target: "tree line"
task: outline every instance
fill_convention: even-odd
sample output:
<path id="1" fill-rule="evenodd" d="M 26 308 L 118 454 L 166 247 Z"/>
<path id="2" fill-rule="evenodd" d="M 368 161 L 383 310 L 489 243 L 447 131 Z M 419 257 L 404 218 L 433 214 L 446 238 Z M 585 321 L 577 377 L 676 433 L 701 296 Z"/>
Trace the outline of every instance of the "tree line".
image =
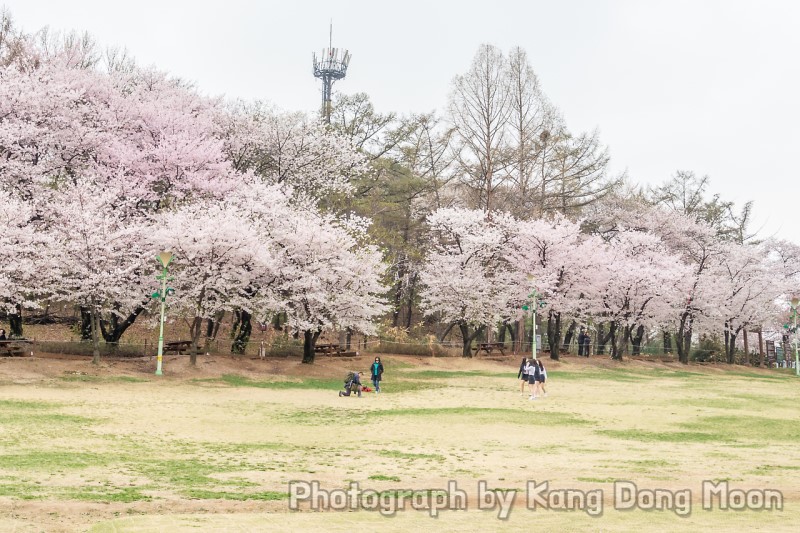
<path id="1" fill-rule="evenodd" d="M 22 313 L 52 301 L 70 302 L 82 310 L 82 337 L 92 341 L 97 359 L 101 340 L 114 344 L 151 304 L 155 252 L 174 251 L 172 310 L 189 320 L 194 357 L 212 337 L 226 312 L 234 317 L 233 352 L 244 350 L 254 320 L 280 320 L 303 336 L 305 362 L 313 362 L 315 342 L 324 331 L 341 330 L 375 333 L 388 326 L 459 336 L 468 356 L 470 343 L 480 335 L 521 335 L 522 308 L 532 288 L 543 295 L 550 351 L 557 358 L 559 342 L 579 325 L 593 325 L 618 359 L 630 341 L 636 350 L 646 332 L 660 332 L 687 362 L 693 335 L 721 333 L 732 361 L 737 335 L 748 326 L 778 324 L 798 278 L 795 243 L 756 240 L 749 231 L 750 203 L 741 208 L 708 193 L 708 178 L 681 171 L 659 188 L 634 187 L 627 176 L 609 176 L 609 156 L 596 131 L 575 133 L 545 95 L 523 49 L 504 53 L 491 45 L 480 46 L 468 71 L 455 77 L 446 111 L 404 116 L 376 111 L 367 94 L 336 95 L 329 128 L 313 117 L 276 110 L 262 102 L 212 100 L 182 80 L 136 64 L 124 50 L 103 50 L 86 34 L 20 33 L 6 12 L 0 16 L 0 250 L 0 300 L 15 335 L 22 335 Z"/>

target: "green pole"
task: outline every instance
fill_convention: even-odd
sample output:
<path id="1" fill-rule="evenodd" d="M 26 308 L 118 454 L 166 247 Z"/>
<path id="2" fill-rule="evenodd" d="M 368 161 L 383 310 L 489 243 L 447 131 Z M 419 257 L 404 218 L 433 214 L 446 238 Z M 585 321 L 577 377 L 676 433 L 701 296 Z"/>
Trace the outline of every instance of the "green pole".
<path id="1" fill-rule="evenodd" d="M 157 367 L 155 375 L 162 376 L 162 364 L 164 340 L 163 336 L 165 316 L 165 304 L 167 288 L 166 286 L 168 275 L 168 268 L 173 256 L 172 252 L 165 251 L 160 253 L 157 257 L 162 266 L 162 274 L 156 278 L 161 278 L 162 282 L 160 295 L 161 303 L 159 331 L 159 337 L 157 357 Z"/>
<path id="2" fill-rule="evenodd" d="M 797 320 L 797 307 L 795 304 L 794 311 L 794 320 L 795 352 L 795 359 L 796 375 L 800 377 L 800 359 L 798 356 L 798 343 Z"/>
<path id="3" fill-rule="evenodd" d="M 534 359 L 537 359 L 537 350 L 536 327 L 536 323 L 537 305 L 536 300 L 534 297 L 533 318 L 533 326 L 532 331 L 533 329 L 532 348 L 532 355 Z"/>
<path id="4" fill-rule="evenodd" d="M 165 309 L 166 290 L 167 272 L 166 265 L 162 271 L 161 277 L 162 281 L 161 296 L 160 322 L 157 360 L 157 367 L 155 375 L 162 376 L 162 363 L 163 353 L 164 337 L 163 333 L 164 331 Z"/>

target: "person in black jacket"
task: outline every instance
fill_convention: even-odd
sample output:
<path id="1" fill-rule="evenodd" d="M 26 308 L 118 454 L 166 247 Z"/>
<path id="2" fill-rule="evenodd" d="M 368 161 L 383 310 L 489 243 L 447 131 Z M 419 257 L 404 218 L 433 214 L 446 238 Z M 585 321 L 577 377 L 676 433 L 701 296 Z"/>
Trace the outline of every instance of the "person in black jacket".
<path id="1" fill-rule="evenodd" d="M 380 384 L 384 370 L 380 357 L 376 357 L 375 361 L 371 367 L 371 379 L 375 389 L 376 394 L 380 392 Z"/>
<path id="2" fill-rule="evenodd" d="M 584 328 L 581 328 L 579 334 L 577 338 L 578 350 L 578 356 L 584 356 L 584 346 L 586 343 L 586 337 L 588 337 L 585 332 Z"/>
<path id="3" fill-rule="evenodd" d="M 525 395 L 525 387 L 528 382 L 528 376 L 526 372 L 527 364 L 527 359 L 523 356 L 521 363 L 518 373 L 518 377 L 521 381 L 521 395 Z"/>

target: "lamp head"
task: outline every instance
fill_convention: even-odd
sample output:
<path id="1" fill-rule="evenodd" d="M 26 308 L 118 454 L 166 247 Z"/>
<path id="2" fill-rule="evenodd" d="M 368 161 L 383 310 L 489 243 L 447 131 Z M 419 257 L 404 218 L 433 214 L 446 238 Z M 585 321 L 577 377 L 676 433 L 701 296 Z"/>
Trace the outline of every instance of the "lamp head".
<path id="1" fill-rule="evenodd" d="M 157 255 L 158 260 L 162 264 L 163 268 L 167 268 L 173 257 L 173 253 L 169 251 L 164 251 Z"/>

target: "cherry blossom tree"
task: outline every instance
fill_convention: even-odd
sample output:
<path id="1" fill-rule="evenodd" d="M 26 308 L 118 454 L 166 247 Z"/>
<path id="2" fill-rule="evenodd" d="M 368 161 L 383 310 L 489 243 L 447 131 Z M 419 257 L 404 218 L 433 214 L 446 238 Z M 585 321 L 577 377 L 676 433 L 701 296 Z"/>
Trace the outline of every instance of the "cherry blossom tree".
<path id="1" fill-rule="evenodd" d="M 121 191 L 108 187 L 88 178 L 79 178 L 74 185 L 59 189 L 47 203 L 45 229 L 53 240 L 52 245 L 42 251 L 42 262 L 48 267 L 40 270 L 42 284 L 49 288 L 54 298 L 73 302 L 88 310 L 91 321 L 91 335 L 93 346 L 93 363 L 99 363 L 100 319 L 102 312 L 124 316 L 140 305 L 145 296 L 141 278 L 151 253 L 144 240 L 148 226 L 142 218 L 137 216 L 135 203 L 121 200 Z"/>
<path id="2" fill-rule="evenodd" d="M 299 113 L 282 113 L 269 108 L 260 102 L 250 103 L 239 102 L 229 106 L 217 115 L 218 126 L 224 138 L 224 150 L 233 167 L 241 172 L 251 172 L 271 184 L 287 185 L 293 192 L 306 194 L 318 200 L 332 194 L 351 194 L 353 189 L 351 182 L 354 177 L 366 173 L 366 158 L 358 152 L 347 138 L 328 129 L 323 125 Z"/>
<path id="3" fill-rule="evenodd" d="M 262 306 L 286 313 L 288 324 L 304 334 L 304 363 L 314 363 L 314 347 L 321 333 L 326 330 L 348 328 L 370 334 L 375 332 L 374 320 L 387 310 L 383 295 L 386 289 L 380 282 L 386 271 L 380 253 L 376 247 L 367 243 L 367 221 L 356 217 L 338 220 L 329 214 L 322 214 L 310 205 L 300 206 L 289 204 L 288 197 L 282 204 L 278 201 L 263 205 L 259 230 L 268 238 L 280 267 L 275 289 L 277 304 L 266 303 Z"/>
<path id="4" fill-rule="evenodd" d="M 669 253 L 661 239 L 654 235 L 636 231 L 620 231 L 606 246 L 605 261 L 593 263 L 593 268 L 600 268 L 606 281 L 599 295 L 603 316 L 610 326 L 611 358 L 621 360 L 628 341 L 633 345 L 634 355 L 638 355 L 645 330 L 659 325 L 672 311 L 672 305 L 679 296 L 673 289 L 677 282 L 689 274 L 689 270 L 679 257 Z"/>
<path id="5" fill-rule="evenodd" d="M 9 314 L 11 330 L 9 335 L 19 337 L 23 334 L 21 316 L 23 308 L 36 308 L 46 293 L 39 279 L 41 270 L 50 267 L 41 260 L 39 252 L 51 246 L 50 234 L 37 230 L 35 220 L 37 216 L 35 206 L 28 202 L 23 202 L 9 195 L 0 193 L 0 307 Z"/>
<path id="6" fill-rule="evenodd" d="M 558 359 L 562 336 L 562 319 L 568 317 L 579 320 L 586 320 L 591 312 L 588 292 L 599 284 L 597 277 L 599 271 L 595 266 L 598 254 L 602 249 L 598 239 L 581 234 L 579 225 L 559 216 L 549 219 L 537 219 L 519 223 L 514 242 L 510 249 L 516 270 L 526 279 L 530 278 L 526 285 L 532 286 L 548 302 L 542 310 L 548 317 L 547 336 L 552 359 Z"/>
<path id="7" fill-rule="evenodd" d="M 463 343 L 462 357 L 472 357 L 471 346 L 473 340 L 484 331 L 486 327 L 518 314 L 526 292 L 508 259 L 506 248 L 510 245 L 517 224 L 514 219 L 501 213 L 494 213 L 489 220 L 482 211 L 453 208 L 442 208 L 433 213 L 428 220 L 432 238 L 431 249 L 420 273 L 420 279 L 423 286 L 421 306 L 426 315 L 436 315 L 449 325 L 447 332 L 455 325 L 460 329 Z"/>
<path id="8" fill-rule="evenodd" d="M 252 286 L 265 277 L 274 277 L 275 265 L 269 244 L 261 239 L 254 223 L 235 201 L 197 202 L 184 205 L 173 211 L 164 211 L 156 217 L 151 241 L 155 249 L 172 251 L 174 255 L 171 272 L 175 273 L 172 285 L 177 292 L 170 298 L 170 306 L 178 313 L 183 312 L 187 317 L 192 342 L 190 363 L 195 365 L 204 319 L 212 319 L 220 311 L 229 311 L 237 307 L 249 308 L 252 303 Z M 203 349 L 207 351 L 209 338 L 205 338 Z"/>

